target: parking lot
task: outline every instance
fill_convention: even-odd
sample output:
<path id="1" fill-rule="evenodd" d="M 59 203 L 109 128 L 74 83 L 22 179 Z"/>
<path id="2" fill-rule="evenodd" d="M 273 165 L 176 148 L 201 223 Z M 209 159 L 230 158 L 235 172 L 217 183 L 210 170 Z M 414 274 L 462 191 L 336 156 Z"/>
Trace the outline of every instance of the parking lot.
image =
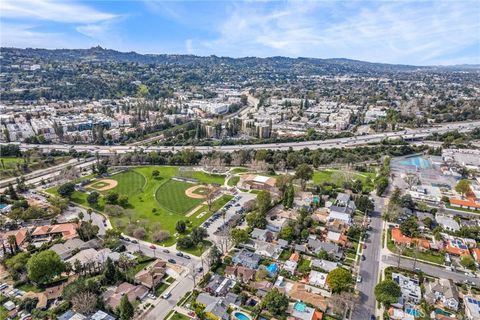
<path id="1" fill-rule="evenodd" d="M 225 225 L 236 215 L 244 215 L 243 208 L 244 204 L 249 201 L 256 198 L 256 195 L 251 193 L 245 192 L 237 192 L 234 198 L 229 202 L 220 210 L 211 216 L 202 226 L 207 229 L 210 239 L 216 241 L 219 234 L 222 230 L 225 221 Z M 222 214 L 223 209 L 225 212 L 225 219 L 223 219 Z"/>

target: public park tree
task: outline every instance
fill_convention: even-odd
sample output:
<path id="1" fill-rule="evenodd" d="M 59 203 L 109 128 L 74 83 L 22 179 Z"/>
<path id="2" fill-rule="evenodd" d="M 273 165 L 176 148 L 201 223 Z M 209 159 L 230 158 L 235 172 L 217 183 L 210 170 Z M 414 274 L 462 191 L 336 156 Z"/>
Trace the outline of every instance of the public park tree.
<path id="1" fill-rule="evenodd" d="M 463 198 L 470 190 L 470 181 L 466 180 L 467 179 L 463 179 L 459 181 L 455 187 L 455 191 L 456 191 L 462 195 Z"/>
<path id="2" fill-rule="evenodd" d="M 160 174 L 159 170 L 153 170 L 152 172 L 152 176 L 153 178 L 157 178 Z"/>
<path id="3" fill-rule="evenodd" d="M 332 290 L 332 292 L 337 293 L 348 290 L 351 286 L 353 282 L 353 278 L 351 272 L 343 268 L 336 268 L 329 273 L 326 280 L 328 285 Z"/>
<path id="4" fill-rule="evenodd" d="M 271 196 L 270 192 L 263 190 L 258 193 L 256 202 L 257 206 L 259 212 L 263 214 L 267 212 L 271 205 Z"/>
<path id="5" fill-rule="evenodd" d="M 170 232 L 166 230 L 157 230 L 153 232 L 152 236 L 152 240 L 155 242 L 161 242 L 166 240 L 170 238 Z"/>
<path id="6" fill-rule="evenodd" d="M 302 190 L 305 190 L 307 182 L 312 179 L 313 175 L 313 169 L 307 164 L 303 163 L 303 164 L 298 165 L 295 170 L 295 178 L 300 179 Z"/>
<path id="7" fill-rule="evenodd" d="M 144 239 L 146 235 L 146 231 L 145 228 L 141 227 L 137 227 L 133 232 L 133 236 L 138 239 Z"/>
<path id="8" fill-rule="evenodd" d="M 121 320 L 129 320 L 133 318 L 134 314 L 134 308 L 130 301 L 129 302 L 128 297 L 129 296 L 125 295 L 121 298 L 120 304 L 118 307 L 117 313 L 120 317 Z"/>
<path id="9" fill-rule="evenodd" d="M 232 229 L 230 233 L 232 238 L 235 245 L 238 245 L 245 242 L 249 239 L 249 234 L 246 230 L 242 229 L 234 228 L 236 229 Z"/>
<path id="10" fill-rule="evenodd" d="M 88 202 L 90 206 L 94 207 L 97 206 L 100 195 L 97 191 L 93 191 L 89 193 L 87 197 L 87 202 Z"/>
<path id="11" fill-rule="evenodd" d="M 63 184 L 59 187 L 57 191 L 59 195 L 65 198 L 70 198 L 74 192 L 75 191 L 75 187 L 74 183 L 70 182 Z"/>
<path id="12" fill-rule="evenodd" d="M 119 205 L 125 208 L 129 205 L 128 198 L 128 196 L 123 194 L 119 196 L 118 201 L 117 201 Z"/>
<path id="13" fill-rule="evenodd" d="M 119 197 L 118 193 L 111 191 L 105 197 L 105 202 L 108 204 L 113 204 L 111 205 L 117 204 L 118 199 Z"/>
<path id="14" fill-rule="evenodd" d="M 65 266 L 63 262 L 57 253 L 51 250 L 47 250 L 36 253 L 29 260 L 27 264 L 27 272 L 29 279 L 35 282 L 40 284 L 44 284 L 48 283 L 63 272 L 65 268 Z"/>
<path id="15" fill-rule="evenodd" d="M 377 284 L 374 291 L 376 299 L 380 302 L 387 307 L 391 304 L 396 303 L 401 295 L 401 290 L 398 284 L 394 281 L 390 279 L 387 279 Z"/>
<path id="16" fill-rule="evenodd" d="M 195 246 L 195 243 L 190 236 L 183 236 L 185 237 L 180 237 L 177 241 L 177 246 L 182 249 L 189 249 Z"/>
<path id="17" fill-rule="evenodd" d="M 208 235 L 207 231 L 205 228 L 201 227 L 194 227 L 191 232 L 191 237 L 194 243 L 197 244 L 203 242 L 203 241 Z"/>
<path id="18" fill-rule="evenodd" d="M 180 233 L 184 233 L 186 230 L 186 224 L 184 220 L 179 220 L 178 222 L 177 220 L 175 227 L 176 231 Z"/>
<path id="19" fill-rule="evenodd" d="M 283 293 L 282 293 L 277 289 L 275 288 L 267 293 L 262 301 L 262 307 L 267 309 L 271 314 L 277 317 L 283 318 L 285 316 L 288 306 L 289 300 L 287 296 Z"/>

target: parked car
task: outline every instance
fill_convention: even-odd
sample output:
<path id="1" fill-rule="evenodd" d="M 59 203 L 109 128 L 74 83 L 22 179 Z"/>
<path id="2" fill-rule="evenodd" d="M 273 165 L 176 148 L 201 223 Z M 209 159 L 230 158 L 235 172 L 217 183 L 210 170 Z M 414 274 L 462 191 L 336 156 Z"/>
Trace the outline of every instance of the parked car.
<path id="1" fill-rule="evenodd" d="M 171 252 L 167 249 L 164 249 L 163 252 L 165 253 L 169 253 Z"/>
<path id="2" fill-rule="evenodd" d="M 361 283 L 362 282 L 362 278 L 361 275 L 358 275 L 356 281 L 357 283 Z"/>
<path id="3" fill-rule="evenodd" d="M 132 240 L 130 241 L 134 244 L 138 244 L 138 241 L 136 240 Z"/>
<path id="4" fill-rule="evenodd" d="M 168 259 L 168 262 L 173 264 L 177 263 L 175 262 L 177 261 L 172 258 Z"/>
<path id="5" fill-rule="evenodd" d="M 171 295 L 171 293 L 169 292 L 165 293 L 162 295 L 163 300 L 164 299 L 168 299 Z"/>
<path id="6" fill-rule="evenodd" d="M 182 252 L 177 252 L 176 255 L 180 257 L 183 257 L 184 256 Z"/>
<path id="7" fill-rule="evenodd" d="M 153 244 L 148 247 L 151 249 L 156 250 L 157 249 L 155 245 L 153 245 Z"/>
<path id="8" fill-rule="evenodd" d="M 191 259 L 192 258 L 188 255 L 183 255 L 183 258 L 187 259 Z"/>

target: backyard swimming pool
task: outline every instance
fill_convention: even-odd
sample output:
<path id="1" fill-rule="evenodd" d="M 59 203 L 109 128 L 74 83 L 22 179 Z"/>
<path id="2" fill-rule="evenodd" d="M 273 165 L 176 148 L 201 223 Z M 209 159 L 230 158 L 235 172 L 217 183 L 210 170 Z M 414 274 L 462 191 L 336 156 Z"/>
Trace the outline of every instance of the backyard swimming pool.
<path id="1" fill-rule="evenodd" d="M 242 312 L 238 311 L 234 312 L 233 315 L 235 320 L 251 320 L 251 318 L 249 316 Z"/>
<path id="2" fill-rule="evenodd" d="M 429 169 L 432 167 L 430 161 L 419 156 L 415 156 L 415 157 L 406 158 L 406 159 L 400 162 L 400 164 L 407 166 L 414 166 L 421 169 Z"/>

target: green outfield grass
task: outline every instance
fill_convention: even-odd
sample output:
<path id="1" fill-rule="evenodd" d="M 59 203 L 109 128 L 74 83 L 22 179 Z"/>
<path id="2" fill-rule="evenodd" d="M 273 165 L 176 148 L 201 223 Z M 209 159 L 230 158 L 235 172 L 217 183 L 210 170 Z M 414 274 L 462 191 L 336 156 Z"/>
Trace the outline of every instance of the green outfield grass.
<path id="1" fill-rule="evenodd" d="M 118 185 L 113 189 L 106 191 L 114 191 L 120 194 L 124 194 L 129 196 L 137 194 L 142 192 L 147 180 L 145 176 L 135 170 L 130 170 L 128 171 L 122 172 L 111 177 L 108 177 L 117 181 Z"/>
<path id="2" fill-rule="evenodd" d="M 158 188 L 155 195 L 158 202 L 160 206 L 169 211 L 180 214 L 185 214 L 199 204 L 205 200 L 202 199 L 194 199 L 189 197 L 185 195 L 185 191 L 189 188 L 193 186 L 193 184 L 175 180 L 169 180 Z"/>
<path id="3" fill-rule="evenodd" d="M 179 168 L 168 166 L 146 166 L 134 168 L 107 178 L 118 181 L 117 187 L 111 190 L 100 192 L 104 194 L 113 191 L 128 195 L 130 216 L 110 217 L 112 224 L 124 232 L 130 220 L 135 224 L 139 221 L 147 221 L 147 241 L 151 240 L 152 226 L 159 223 L 161 229 L 168 230 L 172 237 L 160 244 L 169 245 L 176 243 L 175 232 L 175 225 L 178 220 L 189 220 L 188 230 L 203 223 L 216 209 L 209 212 L 207 207 L 206 213 L 199 218 L 197 213 L 187 218 L 185 214 L 196 206 L 202 203 L 202 199 L 193 199 L 185 196 L 185 189 L 195 185 L 170 179 L 179 175 Z M 214 183 L 223 184 L 225 177 L 217 175 L 211 175 L 201 172 L 192 172 L 192 176 L 200 183 Z M 75 191 L 71 200 L 76 203 L 88 207 L 87 196 L 89 194 Z M 212 204 L 214 208 L 220 208 L 233 197 L 224 195 Z M 104 201 L 102 196 L 94 210 L 104 211 Z M 56 187 L 45 190 L 52 194 L 58 195 Z M 151 177 L 154 170 L 158 170 L 160 174 L 155 178 Z"/>

